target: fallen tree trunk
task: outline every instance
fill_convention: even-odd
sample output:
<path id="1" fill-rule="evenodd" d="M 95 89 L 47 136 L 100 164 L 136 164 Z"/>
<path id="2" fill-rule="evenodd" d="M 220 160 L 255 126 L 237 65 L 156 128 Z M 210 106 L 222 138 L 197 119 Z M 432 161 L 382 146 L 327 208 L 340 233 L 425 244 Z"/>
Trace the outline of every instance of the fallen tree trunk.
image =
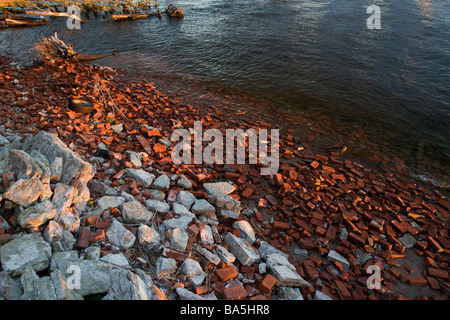
<path id="1" fill-rule="evenodd" d="M 43 11 L 25 11 L 26 14 L 33 15 L 38 15 L 40 16 L 45 15 L 59 17 L 70 17 L 79 21 L 84 22 L 86 22 L 85 21 L 75 15 L 65 12 L 61 12 Z"/>
<path id="2" fill-rule="evenodd" d="M 115 50 L 114 52 L 110 54 L 106 54 L 88 55 L 80 53 L 76 53 L 74 56 L 75 60 L 82 62 L 95 60 L 98 59 L 105 57 L 105 56 L 114 55 L 116 54 Z"/>
<path id="3" fill-rule="evenodd" d="M 5 24 L 3 25 L 10 26 L 35 26 L 48 24 L 48 22 L 46 21 L 39 21 L 21 20 L 9 19 L 5 19 Z"/>
<path id="4" fill-rule="evenodd" d="M 146 18 L 150 16 L 150 14 L 114 14 L 116 15 L 111 15 L 111 18 L 115 20 L 115 21 L 126 20 L 133 20 L 137 19 Z"/>

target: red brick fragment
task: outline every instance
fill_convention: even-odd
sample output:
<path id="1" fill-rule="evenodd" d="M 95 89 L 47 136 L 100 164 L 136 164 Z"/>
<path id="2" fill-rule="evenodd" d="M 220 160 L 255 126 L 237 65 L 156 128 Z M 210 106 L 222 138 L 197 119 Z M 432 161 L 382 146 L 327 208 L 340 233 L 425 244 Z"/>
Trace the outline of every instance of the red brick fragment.
<path id="1" fill-rule="evenodd" d="M 77 246 L 80 249 L 85 249 L 89 247 L 89 241 L 92 234 L 92 231 L 86 229 L 84 230 L 83 230 L 80 236 L 78 241 Z"/>
<path id="2" fill-rule="evenodd" d="M 243 286 L 241 285 L 231 287 L 223 289 L 223 295 L 226 301 L 227 300 L 241 300 L 247 297 L 247 292 Z"/>
<path id="3" fill-rule="evenodd" d="M 219 280 L 222 281 L 226 281 L 238 276 L 239 274 L 237 268 L 232 265 L 221 268 L 220 268 L 216 270 L 216 274 Z"/>
<path id="4" fill-rule="evenodd" d="M 262 292 L 268 295 L 270 295 L 272 291 L 272 289 L 275 285 L 277 281 L 277 279 L 271 275 L 269 274 L 267 274 L 265 278 L 263 280 L 258 287 Z"/>

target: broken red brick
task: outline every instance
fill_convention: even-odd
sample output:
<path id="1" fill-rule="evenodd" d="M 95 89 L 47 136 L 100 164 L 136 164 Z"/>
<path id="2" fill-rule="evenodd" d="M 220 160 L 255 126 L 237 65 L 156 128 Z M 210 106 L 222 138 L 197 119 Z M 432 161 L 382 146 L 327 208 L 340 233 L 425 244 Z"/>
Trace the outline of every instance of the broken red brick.
<path id="1" fill-rule="evenodd" d="M 271 275 L 269 274 L 267 274 L 265 278 L 263 280 L 258 287 L 261 291 L 267 295 L 270 295 L 274 286 L 276 285 L 277 279 Z"/>
<path id="2" fill-rule="evenodd" d="M 225 300 L 241 300 L 247 297 L 247 292 L 243 286 L 241 285 L 231 287 L 223 289 L 223 295 Z"/>
<path id="3" fill-rule="evenodd" d="M 227 267 L 217 269 L 216 272 L 215 272 L 220 281 L 226 281 L 238 276 L 239 274 L 238 270 L 232 265 L 228 266 L 225 266 Z"/>

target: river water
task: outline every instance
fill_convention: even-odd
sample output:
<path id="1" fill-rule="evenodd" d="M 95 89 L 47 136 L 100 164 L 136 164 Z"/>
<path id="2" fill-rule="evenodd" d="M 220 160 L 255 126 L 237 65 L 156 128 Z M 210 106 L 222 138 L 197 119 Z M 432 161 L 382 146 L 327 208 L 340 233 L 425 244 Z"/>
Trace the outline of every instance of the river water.
<path id="1" fill-rule="evenodd" d="M 195 84 L 212 91 L 221 88 L 229 92 L 257 98 L 268 105 L 264 112 L 275 116 L 284 114 L 286 125 L 305 133 L 300 126 L 311 126 L 331 143 L 340 144 L 342 140 L 349 144 L 349 155 L 375 161 L 380 158 L 370 154 L 374 151 L 386 157 L 403 161 L 416 175 L 424 179 L 433 178 L 436 172 L 448 184 L 450 149 L 450 2 L 446 0 L 349 1 L 345 0 L 177 0 L 174 4 L 183 9 L 185 17 L 180 20 L 166 17 L 113 23 L 110 19 L 91 19 L 78 30 L 69 30 L 64 19 L 58 19 L 46 26 L 0 30 L 0 52 L 14 57 L 23 64 L 29 62 L 34 42 L 57 31 L 60 38 L 82 53 L 97 53 L 117 51 L 117 55 L 104 58 L 97 63 L 125 69 L 135 74 L 166 81 L 168 87 L 176 88 L 176 83 Z M 368 29 L 367 21 L 371 14 L 366 11 L 369 5 L 379 5 L 381 29 Z M 289 123 L 295 117 L 305 120 L 304 125 Z M 159 1 L 161 9 L 167 8 L 167 1 Z"/>

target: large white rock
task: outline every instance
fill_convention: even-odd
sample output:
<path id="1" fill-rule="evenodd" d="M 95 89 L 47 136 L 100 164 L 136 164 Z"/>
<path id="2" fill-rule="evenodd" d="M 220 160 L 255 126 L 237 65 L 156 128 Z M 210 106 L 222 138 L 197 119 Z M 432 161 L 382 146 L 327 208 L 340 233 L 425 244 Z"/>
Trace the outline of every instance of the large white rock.
<path id="1" fill-rule="evenodd" d="M 348 270 L 350 268 L 350 264 L 348 260 L 344 257 L 334 250 L 330 250 L 327 257 L 327 262 L 331 263 L 335 261 L 339 262 L 344 268 L 346 270 Z"/>
<path id="2" fill-rule="evenodd" d="M 177 195 L 177 196 L 176 200 L 184 206 L 189 210 L 190 210 L 192 206 L 196 201 L 197 199 L 191 192 L 183 190 L 180 190 Z"/>
<path id="3" fill-rule="evenodd" d="M 205 190 L 209 195 L 220 196 L 226 195 L 233 192 L 236 188 L 231 184 L 227 182 L 217 182 L 215 183 L 204 183 L 203 186 Z"/>
<path id="4" fill-rule="evenodd" d="M 246 241 L 244 239 L 236 237 L 236 236 L 229 232 L 225 237 L 225 243 L 230 246 L 230 250 L 242 264 L 246 266 L 250 266 L 255 263 L 259 263 L 261 260 L 257 250 Z"/>
<path id="5" fill-rule="evenodd" d="M 271 268 L 270 271 L 275 277 L 277 280 L 277 285 L 282 286 L 289 286 L 298 287 L 309 286 L 310 284 L 294 271 L 285 265 L 276 265 Z"/>
<path id="6" fill-rule="evenodd" d="M 67 184 L 73 180 L 78 179 L 85 184 L 92 179 L 95 173 L 95 168 L 70 149 L 55 135 L 41 130 L 38 134 L 33 137 L 26 139 L 23 145 L 22 150 L 29 153 L 33 150 L 36 150 L 46 157 L 51 164 L 57 156 L 63 159 L 62 171 L 61 176 L 59 181 L 62 183 Z"/>
<path id="7" fill-rule="evenodd" d="M 103 196 L 102 198 L 98 199 L 97 203 L 97 207 L 101 209 L 102 210 L 110 209 L 119 207 L 120 206 L 125 202 L 125 198 L 121 197 L 113 196 Z"/>
<path id="8" fill-rule="evenodd" d="M 114 219 L 111 225 L 106 234 L 107 237 L 110 243 L 122 249 L 129 249 L 134 243 L 136 239 L 133 233 L 124 227 L 121 223 Z"/>
<path id="9" fill-rule="evenodd" d="M 17 219 L 18 223 L 24 228 L 36 228 L 42 225 L 56 216 L 58 212 L 55 206 L 48 200 L 33 206 L 26 209 L 20 213 Z"/>
<path id="10" fill-rule="evenodd" d="M 152 247 L 158 246 L 159 245 L 161 240 L 159 232 L 154 229 L 154 228 L 147 225 L 141 225 L 138 229 L 138 240 L 140 244 L 145 245 Z"/>
<path id="11" fill-rule="evenodd" d="M 170 178 L 166 175 L 164 174 L 160 176 L 153 182 L 153 187 L 157 188 L 158 189 L 166 189 L 170 187 Z"/>
<path id="12" fill-rule="evenodd" d="M 207 201 L 203 199 L 198 199 L 194 204 L 191 209 L 192 212 L 199 215 L 211 216 L 215 216 L 215 207 L 212 205 Z"/>
<path id="13" fill-rule="evenodd" d="M 249 244 L 253 244 L 256 240 L 256 236 L 254 230 L 248 221 L 242 220 L 233 223 L 233 227 L 240 230 L 242 236 Z"/>
<path id="14" fill-rule="evenodd" d="M 189 236 L 186 232 L 179 228 L 175 228 L 172 232 L 170 239 L 170 242 L 173 249 L 181 251 L 185 251 L 188 243 Z"/>
<path id="15" fill-rule="evenodd" d="M 154 293 L 153 284 L 150 277 L 146 277 L 143 279 L 138 275 L 130 271 L 116 269 L 111 272 L 111 286 L 109 290 L 107 295 L 102 300 L 151 300 Z"/>
<path id="16" fill-rule="evenodd" d="M 122 205 L 122 214 L 124 218 L 127 222 L 134 223 L 148 223 L 154 214 L 151 212 L 144 206 L 139 202 L 137 201 L 133 201 L 131 202 L 127 202 L 123 204 Z"/>
<path id="17" fill-rule="evenodd" d="M 7 191 L 3 193 L 3 198 L 7 199 L 24 207 L 28 207 L 35 201 L 43 195 L 45 191 L 45 187 L 43 183 L 37 178 L 33 178 L 31 179 L 20 179 L 13 183 Z"/>
<path id="18" fill-rule="evenodd" d="M 150 187 L 153 182 L 155 178 L 155 175 L 141 169 L 137 169 L 127 168 L 125 172 L 125 176 L 142 183 L 144 188 L 146 188 Z"/>
<path id="19" fill-rule="evenodd" d="M 170 209 L 170 205 L 167 203 L 162 201 L 154 200 L 148 200 L 144 202 L 147 209 L 153 212 L 163 213 L 167 213 Z"/>
<path id="20" fill-rule="evenodd" d="M 3 270 L 12 273 L 12 275 L 17 275 L 22 274 L 27 266 L 32 266 L 35 271 L 40 271 L 46 269 L 49 265 L 49 259 L 52 253 L 51 246 L 43 238 L 40 233 L 31 233 L 12 240 L 4 245 L 0 249 L 0 258 Z"/>

